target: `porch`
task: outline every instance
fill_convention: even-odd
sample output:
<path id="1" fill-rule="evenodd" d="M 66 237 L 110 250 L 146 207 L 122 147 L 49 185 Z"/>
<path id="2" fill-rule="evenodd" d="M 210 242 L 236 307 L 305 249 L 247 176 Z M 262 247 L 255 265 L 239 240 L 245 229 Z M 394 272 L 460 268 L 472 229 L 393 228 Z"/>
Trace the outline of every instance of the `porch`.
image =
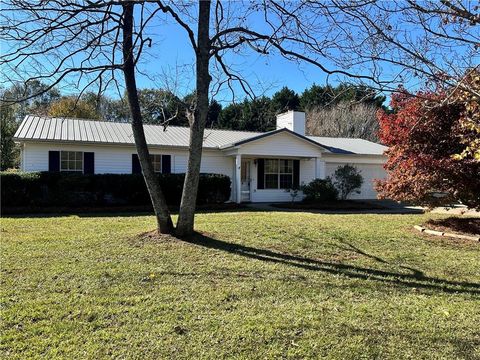
<path id="1" fill-rule="evenodd" d="M 232 182 L 232 200 L 237 203 L 254 202 L 274 202 L 291 201 L 291 196 L 285 189 L 297 188 L 303 184 L 307 183 L 316 178 L 325 178 L 325 162 L 318 157 L 306 157 L 251 155 L 237 154 L 233 156 L 234 164 L 234 172 Z M 302 200 L 303 196 L 300 191 L 296 201 Z"/>

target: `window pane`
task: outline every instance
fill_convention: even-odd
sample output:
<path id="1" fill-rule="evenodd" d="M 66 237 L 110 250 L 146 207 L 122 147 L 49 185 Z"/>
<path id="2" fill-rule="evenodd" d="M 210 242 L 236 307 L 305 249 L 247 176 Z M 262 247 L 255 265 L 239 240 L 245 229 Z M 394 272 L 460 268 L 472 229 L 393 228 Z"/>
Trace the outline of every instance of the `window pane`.
<path id="1" fill-rule="evenodd" d="M 281 174 L 280 177 L 280 188 L 282 189 L 286 189 L 291 188 L 293 183 L 291 174 Z"/>
<path id="2" fill-rule="evenodd" d="M 265 177 L 265 188 L 268 189 L 277 189 L 278 187 L 278 175 L 276 174 L 266 174 Z"/>
<path id="3" fill-rule="evenodd" d="M 155 173 L 156 172 L 161 172 L 161 155 L 155 154 L 151 154 L 150 156 Z"/>
<path id="4" fill-rule="evenodd" d="M 265 162 L 265 173 L 278 173 L 278 160 L 276 159 L 266 159 Z"/>
<path id="5" fill-rule="evenodd" d="M 291 160 L 280 160 L 281 165 L 280 166 L 280 173 L 287 173 L 289 174 L 293 173 L 293 161 Z"/>
<path id="6" fill-rule="evenodd" d="M 60 154 L 61 159 L 60 168 L 61 171 L 82 171 L 83 169 L 83 152 L 65 151 L 61 151 Z"/>

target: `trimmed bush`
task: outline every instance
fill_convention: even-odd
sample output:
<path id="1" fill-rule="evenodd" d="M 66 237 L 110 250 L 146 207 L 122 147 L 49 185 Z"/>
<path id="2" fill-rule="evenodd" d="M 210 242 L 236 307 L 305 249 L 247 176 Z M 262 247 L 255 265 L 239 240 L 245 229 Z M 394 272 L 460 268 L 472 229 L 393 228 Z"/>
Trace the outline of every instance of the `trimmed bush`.
<path id="1" fill-rule="evenodd" d="M 333 184 L 339 190 L 340 199 L 344 200 L 348 198 L 350 194 L 355 193 L 360 194 L 360 190 L 363 183 L 363 178 L 360 171 L 356 167 L 347 164 L 343 166 L 339 166 L 336 170 L 333 176 Z"/>
<path id="2" fill-rule="evenodd" d="M 338 191 L 333 184 L 331 179 L 328 177 L 325 179 L 316 179 L 312 180 L 309 184 L 302 186 L 302 190 L 305 196 L 304 201 L 316 202 L 323 201 L 334 201 L 338 199 Z"/>
<path id="3" fill-rule="evenodd" d="M 1 208 L 29 206 L 61 206 L 65 207 L 127 205 L 150 205 L 150 199 L 142 174 L 103 174 L 87 175 L 71 173 L 52 173 L 48 172 L 28 173 L 14 173 L 0 172 L 1 190 Z M 230 178 L 224 175 L 214 174 L 201 174 L 197 199 L 197 204 L 223 203 L 230 198 Z M 168 204 L 175 206 L 179 205 L 183 188 L 184 174 L 158 174 L 158 179 L 161 185 Z"/>

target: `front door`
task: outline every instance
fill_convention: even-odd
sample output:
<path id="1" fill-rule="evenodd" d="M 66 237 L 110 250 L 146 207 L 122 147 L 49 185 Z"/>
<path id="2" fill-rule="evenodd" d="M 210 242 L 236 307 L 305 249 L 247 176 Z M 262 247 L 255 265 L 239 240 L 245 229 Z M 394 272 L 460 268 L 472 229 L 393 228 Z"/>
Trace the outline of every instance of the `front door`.
<path id="1" fill-rule="evenodd" d="M 251 200 L 250 195 L 250 189 L 251 179 L 250 166 L 251 162 L 248 160 L 242 160 L 241 165 L 241 201 L 243 202 L 247 202 Z"/>

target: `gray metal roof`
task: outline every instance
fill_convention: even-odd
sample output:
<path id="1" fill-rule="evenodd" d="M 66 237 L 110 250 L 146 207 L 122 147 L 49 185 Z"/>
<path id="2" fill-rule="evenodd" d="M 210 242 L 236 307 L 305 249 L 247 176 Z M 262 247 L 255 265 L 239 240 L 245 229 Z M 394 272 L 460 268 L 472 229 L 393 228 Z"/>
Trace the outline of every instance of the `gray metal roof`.
<path id="1" fill-rule="evenodd" d="M 73 142 L 134 145 L 133 135 L 130 123 L 122 123 L 65 118 L 42 117 L 27 115 L 20 125 L 14 136 L 14 140 L 19 141 Z M 361 139 L 317 137 L 307 136 L 307 138 L 335 153 L 342 154 L 356 154 L 381 155 L 387 147 Z M 168 126 L 164 132 L 164 126 L 156 125 L 143 125 L 148 145 L 157 146 L 189 147 L 189 127 Z M 210 129 L 205 129 L 204 147 L 218 149 L 250 139 L 255 140 L 261 135 L 268 136 L 268 133 Z M 279 131 L 272 131 L 272 135 Z"/>
<path id="2" fill-rule="evenodd" d="M 338 154 L 350 154 L 373 155 L 382 155 L 387 149 L 387 147 L 377 143 L 358 138 L 348 138 L 328 137 L 306 136 L 311 139 L 321 144 L 332 152 Z"/>

